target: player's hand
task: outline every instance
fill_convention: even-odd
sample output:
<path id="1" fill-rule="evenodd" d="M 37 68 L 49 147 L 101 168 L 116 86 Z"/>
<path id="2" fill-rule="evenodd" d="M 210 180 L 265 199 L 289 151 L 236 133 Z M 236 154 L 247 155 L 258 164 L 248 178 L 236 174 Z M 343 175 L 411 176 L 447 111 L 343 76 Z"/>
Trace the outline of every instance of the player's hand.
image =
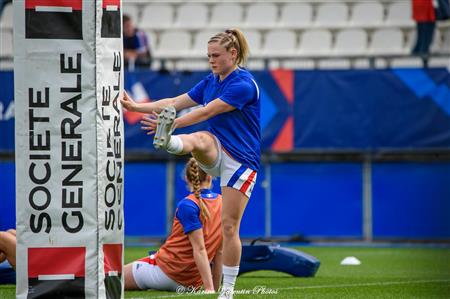
<path id="1" fill-rule="evenodd" d="M 137 103 L 130 97 L 126 91 L 124 91 L 124 95 L 122 99 L 120 100 L 123 107 L 130 111 L 136 111 L 137 107 Z"/>
<path id="2" fill-rule="evenodd" d="M 158 122 L 158 113 L 154 112 L 150 115 L 143 116 L 140 123 L 141 123 L 141 129 L 145 131 L 147 131 L 147 135 L 150 135 L 155 133 Z"/>

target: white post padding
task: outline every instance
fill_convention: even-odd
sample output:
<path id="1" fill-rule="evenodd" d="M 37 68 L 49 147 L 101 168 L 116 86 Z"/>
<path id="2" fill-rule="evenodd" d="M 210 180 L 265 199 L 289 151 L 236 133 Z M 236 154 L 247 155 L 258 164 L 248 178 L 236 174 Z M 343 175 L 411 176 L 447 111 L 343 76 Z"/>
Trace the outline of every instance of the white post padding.
<path id="1" fill-rule="evenodd" d="M 123 94 L 122 15 L 121 0 L 81 0 L 63 1 L 23 0 L 14 2 L 14 47 L 15 121 L 17 258 L 17 298 L 34 298 L 42 296 L 50 298 L 123 298 L 123 177 L 124 153 L 122 108 L 119 100 Z M 117 10 L 108 10 L 107 5 L 115 5 Z"/>

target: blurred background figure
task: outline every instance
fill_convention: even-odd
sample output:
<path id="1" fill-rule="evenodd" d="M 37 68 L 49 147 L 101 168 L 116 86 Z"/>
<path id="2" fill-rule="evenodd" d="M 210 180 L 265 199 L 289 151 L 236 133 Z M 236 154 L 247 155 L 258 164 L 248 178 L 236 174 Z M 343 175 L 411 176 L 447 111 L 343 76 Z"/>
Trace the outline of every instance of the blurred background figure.
<path id="1" fill-rule="evenodd" d="M 436 21 L 435 8 L 433 4 L 433 0 L 412 0 L 412 6 L 413 18 L 416 22 L 417 38 L 416 43 L 412 51 L 412 54 L 419 55 L 425 55 L 429 53 L 430 46 L 433 40 L 435 28 Z"/>
<path id="2" fill-rule="evenodd" d="M 0 17 L 1 17 L 3 10 L 6 4 L 11 3 L 12 3 L 12 0 L 0 0 Z"/>
<path id="3" fill-rule="evenodd" d="M 145 32 L 136 28 L 130 16 L 123 14 L 123 32 L 124 54 L 125 67 L 132 70 L 135 67 L 149 68 L 151 65 L 151 59 L 152 59 L 150 50 L 149 39 Z"/>
<path id="4" fill-rule="evenodd" d="M 442 21 L 449 20 L 450 18 L 450 0 L 434 0 L 433 4 L 434 3 L 436 10 L 435 9 L 436 15 L 436 20 L 438 21 Z"/>

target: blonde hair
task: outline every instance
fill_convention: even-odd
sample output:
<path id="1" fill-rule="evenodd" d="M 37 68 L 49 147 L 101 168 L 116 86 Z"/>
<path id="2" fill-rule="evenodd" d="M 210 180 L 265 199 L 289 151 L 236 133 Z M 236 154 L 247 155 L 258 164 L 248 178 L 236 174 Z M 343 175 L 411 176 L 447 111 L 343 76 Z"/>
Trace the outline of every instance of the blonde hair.
<path id="1" fill-rule="evenodd" d="M 209 219 L 210 215 L 203 198 L 201 197 L 200 188 L 201 183 L 206 182 L 208 177 L 208 176 L 203 170 L 199 168 L 197 161 L 191 157 L 187 163 L 185 173 L 187 182 L 193 187 L 194 196 L 198 199 L 202 217 L 205 220 Z"/>
<path id="2" fill-rule="evenodd" d="M 242 31 L 236 28 L 226 29 L 225 32 L 218 33 L 211 37 L 208 43 L 218 42 L 222 46 L 228 51 L 232 48 L 234 48 L 237 50 L 237 54 L 236 65 L 245 64 L 249 55 L 249 47 L 246 39 Z"/>

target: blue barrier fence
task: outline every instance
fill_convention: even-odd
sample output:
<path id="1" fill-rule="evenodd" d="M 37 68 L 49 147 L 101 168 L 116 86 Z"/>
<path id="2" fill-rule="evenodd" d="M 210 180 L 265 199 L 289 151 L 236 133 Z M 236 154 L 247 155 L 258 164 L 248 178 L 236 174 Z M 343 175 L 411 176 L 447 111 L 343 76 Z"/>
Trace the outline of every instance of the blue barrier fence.
<path id="1" fill-rule="evenodd" d="M 364 239 L 363 163 L 323 162 L 300 162 L 265 164 L 257 183 L 242 222 L 241 235 L 245 237 L 267 236 L 272 237 L 287 237 L 296 236 L 328 238 Z M 373 239 L 450 239 L 450 163 L 400 163 L 372 163 L 372 209 L 371 222 Z M 181 176 L 183 164 L 177 163 L 174 167 L 175 178 L 168 177 L 169 163 L 134 163 L 128 162 L 125 166 L 125 232 L 127 236 L 140 236 L 163 237 L 171 223 L 166 216 L 168 207 L 176 207 L 176 202 L 188 193 Z M 0 181 L 2 185 L 0 217 L 0 229 L 15 227 L 14 195 L 14 162 L 0 162 Z M 166 183 L 174 179 L 175 185 Z M 218 181 L 214 188 L 218 192 Z M 174 194 L 173 198 L 168 198 L 168 194 Z M 174 188 L 169 193 L 168 188 Z"/>
<path id="2" fill-rule="evenodd" d="M 448 153 L 450 149 L 450 75 L 447 69 L 395 69 L 391 70 L 317 71 L 298 71 L 282 70 L 254 72 L 261 89 L 262 101 L 261 122 L 262 126 L 263 150 L 267 153 L 318 151 L 324 153 L 330 151 L 366 153 L 379 153 L 387 149 L 414 152 L 425 150 L 435 150 Z M 258 181 L 242 222 L 241 234 L 246 237 L 264 236 L 281 237 L 292 236 L 369 239 L 405 238 L 418 239 L 450 239 L 450 164 L 447 159 L 437 162 L 365 161 L 360 159 L 347 161 L 283 162 L 266 162 L 258 175 Z M 170 226 L 170 215 L 177 201 L 187 193 L 181 177 L 182 164 L 173 162 L 126 162 L 125 169 L 125 232 L 127 236 L 144 236 L 163 237 Z M 149 72 L 126 73 L 126 88 L 137 100 L 146 101 L 171 96 L 187 91 L 206 74 L 201 72 L 168 74 Z M 0 72 L 0 154 L 14 152 L 14 109 L 12 72 Z M 15 226 L 15 189 L 14 162 L 7 158 L 0 162 L 0 230 Z M 140 115 L 125 112 L 126 153 L 154 154 L 150 139 L 139 128 Z M 205 128 L 205 123 L 183 131 Z"/>

